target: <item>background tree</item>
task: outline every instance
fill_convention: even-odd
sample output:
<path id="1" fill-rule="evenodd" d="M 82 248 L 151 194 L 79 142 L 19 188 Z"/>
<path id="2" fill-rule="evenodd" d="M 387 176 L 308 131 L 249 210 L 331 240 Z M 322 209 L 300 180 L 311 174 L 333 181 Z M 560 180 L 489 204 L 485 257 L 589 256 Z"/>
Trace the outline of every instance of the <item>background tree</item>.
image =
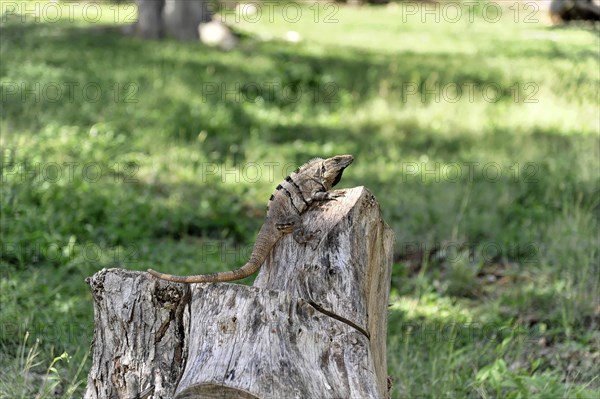
<path id="1" fill-rule="evenodd" d="M 138 10 L 138 20 L 135 27 L 135 33 L 140 36 L 147 39 L 157 39 L 167 35 L 172 36 L 180 40 L 199 40 L 198 24 L 211 21 L 212 16 L 206 0 L 181 1 L 173 0 L 137 0 Z"/>
<path id="2" fill-rule="evenodd" d="M 550 7 L 550 13 L 552 18 L 555 22 L 575 20 L 583 20 L 600 21 L 600 2 L 591 0 L 553 0 Z"/>

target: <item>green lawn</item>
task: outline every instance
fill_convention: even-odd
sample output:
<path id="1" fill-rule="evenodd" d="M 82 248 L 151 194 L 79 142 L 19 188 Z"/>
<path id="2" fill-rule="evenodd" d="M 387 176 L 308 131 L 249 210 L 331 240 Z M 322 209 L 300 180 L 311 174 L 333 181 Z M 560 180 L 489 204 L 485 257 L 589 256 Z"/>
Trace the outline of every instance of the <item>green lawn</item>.
<path id="1" fill-rule="evenodd" d="M 501 2 L 464 7 L 458 20 L 454 9 L 430 6 L 432 14 L 404 5 L 384 7 L 303 6 L 297 22 L 292 7 L 284 20 L 280 7 L 270 15 L 224 16 L 243 37 L 231 53 L 174 41 L 148 41 L 122 36 L 114 26 L 130 19 L 131 6 L 103 3 L 98 20 L 80 4 L 70 14 L 41 1 L 37 20 L 31 11 L 18 16 L 11 2 L 1 2 L 0 65 L 2 183 L 0 359 L 0 398 L 31 398 L 56 384 L 61 397 L 79 397 L 91 361 L 86 356 L 92 337 L 92 302 L 84 279 L 104 267 L 151 268 L 182 274 L 228 270 L 242 265 L 264 216 L 266 201 L 278 181 L 297 165 L 313 157 L 349 152 L 356 157 L 341 186 L 366 185 L 380 202 L 384 218 L 396 233 L 388 339 L 388 372 L 394 381 L 393 398 L 594 398 L 600 396 L 600 267 L 598 250 L 600 202 L 599 26 L 549 27 L 543 10 Z M 285 42 L 287 31 L 298 32 L 300 43 Z"/>

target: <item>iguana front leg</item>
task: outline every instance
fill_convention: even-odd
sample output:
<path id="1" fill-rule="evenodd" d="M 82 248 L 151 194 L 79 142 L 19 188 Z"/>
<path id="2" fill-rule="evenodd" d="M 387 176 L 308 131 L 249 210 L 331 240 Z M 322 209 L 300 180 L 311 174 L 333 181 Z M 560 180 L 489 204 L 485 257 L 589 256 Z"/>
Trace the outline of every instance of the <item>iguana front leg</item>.
<path id="1" fill-rule="evenodd" d="M 312 193 L 311 197 L 313 201 L 325 201 L 336 200 L 336 198 L 345 196 L 343 192 L 318 191 L 316 191 Z"/>
<path id="2" fill-rule="evenodd" d="M 280 224 L 283 226 L 288 226 L 292 228 L 293 239 L 300 244 L 309 244 L 314 251 L 316 249 L 320 240 L 318 235 L 322 230 L 316 230 L 312 232 L 308 232 L 303 228 L 300 216 L 295 215 L 285 220 L 285 222 Z M 335 200 L 336 198 L 344 196 L 344 192 L 334 192 L 319 190 L 315 190 L 311 195 L 311 202 L 319 201 L 320 202 Z"/>
<path id="3" fill-rule="evenodd" d="M 322 230 L 317 230 L 309 233 L 302 227 L 304 226 L 299 225 L 293 231 L 292 235 L 295 241 L 300 244 L 309 244 L 312 249 L 316 250 L 317 247 L 320 240 L 318 235 Z"/>
<path id="4" fill-rule="evenodd" d="M 301 217 L 298 215 L 290 215 L 279 222 L 275 224 L 276 228 L 283 233 L 292 233 L 292 236 L 297 243 L 302 244 L 309 244 L 313 250 L 317 247 L 319 241 L 317 235 L 321 230 L 317 230 L 309 233 L 303 228 Z"/>
<path id="5" fill-rule="evenodd" d="M 304 244 L 310 243 L 309 244 L 314 251 L 317 247 L 320 240 L 317 235 L 322 231 L 318 230 L 308 233 L 300 226 L 294 229 L 293 234 L 294 239 L 299 243 Z M 320 190 L 316 190 L 311 194 L 311 198 L 312 202 L 322 202 L 326 201 L 335 200 L 339 197 L 343 197 L 345 193 L 341 192 L 333 192 Z"/>
<path id="6" fill-rule="evenodd" d="M 289 216 L 282 218 L 278 221 L 275 222 L 275 227 L 281 232 L 286 234 L 294 232 L 301 224 L 301 219 L 299 215 L 289 215 Z"/>

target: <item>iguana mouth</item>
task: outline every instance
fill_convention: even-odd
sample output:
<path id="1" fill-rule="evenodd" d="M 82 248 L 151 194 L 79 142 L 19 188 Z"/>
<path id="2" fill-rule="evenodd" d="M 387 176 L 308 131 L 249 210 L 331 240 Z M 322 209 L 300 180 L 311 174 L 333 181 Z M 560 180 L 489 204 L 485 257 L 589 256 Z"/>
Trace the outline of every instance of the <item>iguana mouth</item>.
<path id="1" fill-rule="evenodd" d="M 333 182 L 332 185 L 332 187 L 336 186 L 337 183 L 339 183 L 342 177 L 345 166 L 344 168 L 340 170 Z"/>
<path id="2" fill-rule="evenodd" d="M 339 183 L 342 177 L 344 171 L 353 161 L 353 157 L 349 155 L 345 156 L 340 156 L 344 159 L 339 162 L 345 162 L 346 164 L 341 167 L 338 173 L 333 181 L 332 186 L 333 187 L 338 183 Z"/>

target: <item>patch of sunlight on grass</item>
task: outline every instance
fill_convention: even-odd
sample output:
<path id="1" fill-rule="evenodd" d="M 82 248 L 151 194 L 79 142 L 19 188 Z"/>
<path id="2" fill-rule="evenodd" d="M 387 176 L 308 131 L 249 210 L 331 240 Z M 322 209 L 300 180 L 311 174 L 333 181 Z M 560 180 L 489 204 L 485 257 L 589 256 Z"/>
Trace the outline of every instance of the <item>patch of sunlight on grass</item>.
<path id="1" fill-rule="evenodd" d="M 481 12 L 468 7 L 454 7 L 450 15 L 446 15 L 446 7 L 439 4 L 413 4 L 393 3 L 385 7 L 377 7 L 363 6 L 358 14 L 354 8 L 337 4 L 313 5 L 297 8 L 294 15 L 280 5 L 273 7 L 268 14 L 242 15 L 238 16 L 226 15 L 221 18 L 227 23 L 235 24 L 240 28 L 256 34 L 266 40 L 283 40 L 287 31 L 299 31 L 305 45 L 317 50 L 317 44 L 329 46 L 346 47 L 389 53 L 407 52 L 418 54 L 443 54 L 449 52 L 456 54 L 476 54 L 484 41 L 457 40 L 466 35 L 490 35 L 490 26 L 510 26 L 510 31 L 504 31 L 512 37 L 520 30 L 532 28 L 513 23 L 514 16 L 508 12 L 500 12 L 501 18 L 484 18 Z M 529 24 L 535 26 L 540 24 Z"/>
<path id="2" fill-rule="evenodd" d="M 521 131 L 525 125 L 529 131 L 540 130 L 554 132 L 558 135 L 570 136 L 575 135 L 597 135 L 600 131 L 600 123 L 598 119 L 598 106 L 593 104 L 583 104 L 575 107 L 571 104 L 556 97 L 547 102 L 548 97 L 540 96 L 534 103 L 522 104 L 511 104 L 505 108 L 504 112 L 489 116 L 494 119 L 494 125 L 510 131 Z"/>
<path id="3" fill-rule="evenodd" d="M 401 312 L 405 313 L 407 319 L 426 319 L 429 321 L 466 323 L 473 321 L 474 315 L 470 310 L 458 304 L 449 297 L 440 297 L 433 294 L 429 294 L 418 298 L 407 296 L 393 297 L 392 304 L 389 308 L 391 312 Z"/>
<path id="4" fill-rule="evenodd" d="M 380 125 L 384 134 L 396 136 L 402 132 L 398 130 L 398 124 L 408 121 L 413 122 L 415 126 L 426 130 L 431 134 L 437 136 L 448 136 L 463 135 L 467 132 L 471 135 L 477 137 L 485 135 L 486 120 L 491 113 L 489 109 L 497 107 L 496 105 L 484 102 L 473 103 L 465 101 L 461 103 L 450 104 L 443 101 L 434 101 L 424 106 L 419 94 L 413 98 L 407 99 L 406 103 L 395 103 L 377 98 L 367 101 L 363 107 L 348 114 L 343 119 L 348 127 L 364 125 Z"/>

